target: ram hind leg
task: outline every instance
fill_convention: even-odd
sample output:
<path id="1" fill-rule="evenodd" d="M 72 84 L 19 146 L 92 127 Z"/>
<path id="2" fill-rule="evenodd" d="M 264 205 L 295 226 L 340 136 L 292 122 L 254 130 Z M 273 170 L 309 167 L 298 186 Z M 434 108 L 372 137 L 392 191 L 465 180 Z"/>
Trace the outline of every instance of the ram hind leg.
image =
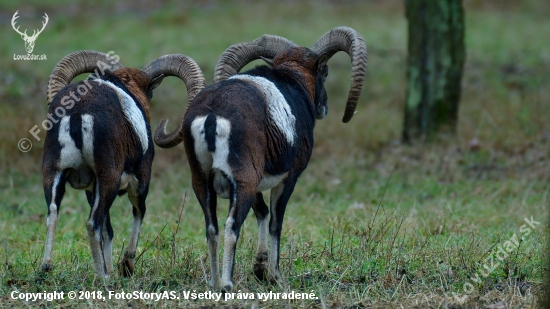
<path id="1" fill-rule="evenodd" d="M 90 246 L 94 264 L 95 274 L 101 277 L 107 278 L 112 270 L 111 244 L 112 238 L 112 228 L 110 228 L 109 210 L 118 192 L 118 183 L 111 183 L 107 180 L 98 178 L 95 183 L 94 190 L 93 202 L 88 220 L 86 224 Z"/>
<path id="2" fill-rule="evenodd" d="M 257 220 L 258 226 L 258 241 L 255 262 L 254 266 L 253 271 L 256 277 L 260 280 L 267 280 L 268 250 L 268 229 L 269 209 L 264 200 L 261 192 L 257 192 L 256 197 L 254 203 L 252 207 L 254 211 Z"/>
<path id="3" fill-rule="evenodd" d="M 105 262 L 106 273 L 110 275 L 113 271 L 112 262 L 112 242 L 114 235 L 110 219 L 110 215 L 108 212 L 102 227 L 102 233 L 101 237 L 103 241 L 102 250 L 103 257 Z M 86 194 L 88 203 L 92 208 L 94 207 L 95 191 L 85 190 Z M 92 183 L 92 189 L 94 186 Z"/>
<path id="4" fill-rule="evenodd" d="M 57 172 L 45 172 L 43 178 L 46 201 L 48 208 L 48 212 L 46 222 L 47 228 L 47 232 L 44 255 L 41 267 L 43 271 L 51 271 L 53 268 L 52 254 L 54 237 L 56 226 L 58 221 L 59 207 L 65 192 L 65 173 L 59 171 Z"/>
<path id="5" fill-rule="evenodd" d="M 230 199 L 230 210 L 225 224 L 224 233 L 223 272 L 222 270 L 221 286 L 225 292 L 230 292 L 233 290 L 233 283 L 232 279 L 234 271 L 236 246 L 240 231 L 240 229 L 247 215 L 255 200 L 255 193 L 252 189 L 250 193 L 241 188 L 235 187 L 232 192 L 236 192 L 236 194 L 231 194 Z M 249 187 L 255 188 L 253 185 Z"/>
<path id="6" fill-rule="evenodd" d="M 192 180 L 192 185 L 196 196 L 202 208 L 205 220 L 207 245 L 209 254 L 210 266 L 210 280 L 209 284 L 213 289 L 218 289 L 220 285 L 219 259 L 218 255 L 219 239 L 219 231 L 216 212 L 217 196 L 213 184 L 213 176 L 207 177 L 201 172 L 195 171 Z"/>
<path id="7" fill-rule="evenodd" d="M 108 211 L 107 212 L 102 229 L 102 249 L 103 257 L 105 265 L 106 274 L 109 275 L 113 273 L 112 247 L 112 242 L 114 235 L 113 229 L 111 224 L 110 215 Z"/>

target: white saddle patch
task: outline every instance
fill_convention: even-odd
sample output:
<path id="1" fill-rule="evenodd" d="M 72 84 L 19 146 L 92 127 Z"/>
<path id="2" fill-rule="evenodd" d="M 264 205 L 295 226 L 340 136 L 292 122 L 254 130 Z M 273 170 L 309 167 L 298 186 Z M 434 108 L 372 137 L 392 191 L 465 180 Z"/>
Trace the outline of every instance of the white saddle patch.
<path id="1" fill-rule="evenodd" d="M 247 81 L 255 85 L 264 95 L 266 97 L 269 113 L 273 121 L 285 136 L 290 145 L 294 145 L 295 137 L 295 123 L 296 119 L 291 110 L 290 106 L 274 83 L 265 78 L 256 76 L 244 75 L 234 75 L 228 79 L 237 79 Z"/>
<path id="2" fill-rule="evenodd" d="M 95 79 L 94 81 L 100 84 L 104 84 L 110 87 L 115 90 L 118 96 L 123 112 L 132 125 L 141 142 L 144 154 L 147 151 L 148 147 L 148 141 L 149 141 L 146 127 L 146 123 L 142 113 L 137 104 L 128 94 L 119 87 L 108 81 Z"/>

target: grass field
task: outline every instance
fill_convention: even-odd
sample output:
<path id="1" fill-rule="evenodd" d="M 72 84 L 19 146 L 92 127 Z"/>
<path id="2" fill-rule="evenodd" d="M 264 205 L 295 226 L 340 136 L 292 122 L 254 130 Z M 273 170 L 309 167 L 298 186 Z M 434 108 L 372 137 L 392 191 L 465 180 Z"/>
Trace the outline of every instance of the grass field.
<path id="1" fill-rule="evenodd" d="M 549 2 L 544 0 L 510 1 L 465 1 L 467 17 L 466 42 L 468 51 L 457 137 L 443 137 L 434 144 L 408 146 L 400 143 L 405 89 L 406 23 L 402 1 L 310 1 L 298 5 L 290 1 L 255 3 L 251 1 L 197 1 L 194 5 L 168 1 L 162 5 L 146 1 L 97 2 L 29 1 L 25 5 L 9 0 L 0 3 L 0 112 L 4 117 L 0 124 L 0 247 L 0 307 L 78 307 L 149 308 L 195 307 L 296 308 L 534 308 L 543 289 L 547 261 L 548 225 L 550 198 L 550 42 Z M 125 66 L 141 67 L 160 55 L 181 52 L 197 60 L 210 84 L 216 59 L 227 46 L 269 33 L 287 37 L 299 45 L 310 46 L 326 31 L 340 25 L 348 25 L 363 34 L 369 50 L 369 66 L 357 116 L 347 125 L 340 122 L 349 83 L 349 58 L 344 54 L 335 56 L 329 63 L 328 89 L 330 114 L 316 125 L 314 154 L 288 205 L 283 229 L 281 263 L 285 286 L 272 286 L 257 282 L 252 273 L 257 235 L 256 221 L 250 213 L 239 238 L 234 290 L 243 293 L 285 292 L 314 293 L 317 300 L 185 300 L 182 293 L 180 300 L 76 300 L 25 302 L 11 298 L 11 292 L 93 291 L 116 292 L 208 291 L 205 274 L 209 274 L 203 215 L 190 187 L 190 174 L 182 145 L 170 150 L 157 148 L 146 217 L 142 229 L 136 275 L 128 280 L 115 275 L 106 282 L 95 277 L 85 227 L 89 209 L 83 192 L 68 189 L 61 207 L 54 248 L 54 271 L 46 275 L 38 271 L 43 252 L 46 208 L 40 171 L 44 130 L 37 142 L 28 131 L 46 118 L 46 82 L 53 67 L 65 55 L 76 50 L 115 51 Z M 186 90 L 178 79 L 166 79 L 156 91 L 151 110 L 153 127 L 164 117 L 173 125 L 185 111 Z M 49 23 L 37 40 L 33 54 L 47 54 L 47 61 L 14 61 L 13 54 L 25 54 L 24 42 L 10 27 L 11 15 L 19 9 L 21 28 L 39 27 L 43 11 L 49 15 Z M 117 199 L 110 210 L 114 229 L 114 261 L 119 260 L 130 231 L 132 214 L 127 197 Z M 30 138 L 34 148 L 22 154 L 16 146 L 20 138 Z M 219 215 L 223 218 L 227 210 L 227 200 L 219 200 Z"/>

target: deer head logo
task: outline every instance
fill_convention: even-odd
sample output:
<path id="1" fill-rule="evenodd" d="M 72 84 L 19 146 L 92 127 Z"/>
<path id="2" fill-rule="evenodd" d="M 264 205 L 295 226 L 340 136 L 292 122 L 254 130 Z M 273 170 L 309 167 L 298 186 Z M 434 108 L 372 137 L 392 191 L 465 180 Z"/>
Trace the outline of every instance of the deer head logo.
<path id="1" fill-rule="evenodd" d="M 34 48 L 35 42 L 35 41 L 40 33 L 42 32 L 47 24 L 49 19 L 47 14 L 45 12 L 43 18 L 44 16 L 45 21 L 43 23 L 42 29 L 40 29 L 37 33 L 37 30 L 33 30 L 33 34 L 29 37 L 26 33 L 26 28 L 23 33 L 19 31 L 19 27 L 18 25 L 16 29 L 16 19 L 19 18 L 18 13 L 18 11 L 16 11 L 12 18 L 12 19 L 11 23 L 14 30 L 21 35 L 22 38 L 25 42 L 25 47 L 27 51 L 27 53 L 31 54 Z"/>

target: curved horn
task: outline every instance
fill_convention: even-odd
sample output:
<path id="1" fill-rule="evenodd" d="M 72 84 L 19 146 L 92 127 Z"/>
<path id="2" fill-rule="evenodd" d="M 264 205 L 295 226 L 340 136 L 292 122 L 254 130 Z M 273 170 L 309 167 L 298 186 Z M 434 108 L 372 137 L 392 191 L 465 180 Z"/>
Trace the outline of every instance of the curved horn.
<path id="1" fill-rule="evenodd" d="M 329 58 L 339 51 L 344 51 L 350 56 L 352 65 L 352 70 L 350 86 L 346 107 L 342 122 L 346 123 L 350 121 L 354 114 L 362 90 L 367 63 L 367 49 L 364 40 L 360 34 L 352 28 L 346 27 L 336 27 L 326 33 L 315 43 L 311 49 L 318 54 L 327 54 Z"/>
<path id="2" fill-rule="evenodd" d="M 278 53 L 286 49 L 297 46 L 295 43 L 283 37 L 265 34 L 254 41 L 235 44 L 227 48 L 220 57 L 215 68 L 214 81 L 215 83 L 224 80 L 237 73 L 246 65 L 251 62 L 262 57 L 273 59 Z"/>
<path id="3" fill-rule="evenodd" d="M 191 102 L 198 93 L 206 86 L 204 76 L 198 64 L 192 58 L 179 54 L 172 54 L 162 56 L 154 60 L 141 70 L 152 80 L 159 75 L 171 76 L 175 76 L 181 79 L 186 85 L 188 96 L 188 102 Z M 155 132 L 154 141 L 159 147 L 166 148 L 170 148 L 175 146 L 183 141 L 182 129 L 183 127 L 183 120 L 175 130 L 168 134 L 166 131 L 167 119 L 163 119 Z"/>
<path id="4" fill-rule="evenodd" d="M 172 148 L 180 143 L 184 140 L 183 133 L 183 117 L 177 128 L 170 133 L 167 133 L 166 130 L 168 119 L 162 119 L 161 122 L 155 130 L 154 141 L 159 147 L 164 148 Z"/>
<path id="5" fill-rule="evenodd" d="M 62 58 L 57 64 L 50 75 L 48 83 L 47 98 L 48 104 L 50 104 L 56 94 L 67 85 L 77 76 L 83 73 L 93 73 L 95 69 L 99 68 L 103 71 L 107 67 L 110 71 L 114 71 L 123 66 L 114 58 L 105 53 L 89 50 L 84 50 L 71 53 Z M 97 65 L 101 62 L 100 66 Z"/>
<path id="6" fill-rule="evenodd" d="M 205 87 L 205 80 L 202 71 L 197 63 L 189 57 L 181 54 L 170 54 L 159 57 L 148 64 L 142 70 L 151 80 L 159 75 L 170 76 L 174 76 L 180 78 L 186 85 L 188 96 L 188 103 Z"/>

